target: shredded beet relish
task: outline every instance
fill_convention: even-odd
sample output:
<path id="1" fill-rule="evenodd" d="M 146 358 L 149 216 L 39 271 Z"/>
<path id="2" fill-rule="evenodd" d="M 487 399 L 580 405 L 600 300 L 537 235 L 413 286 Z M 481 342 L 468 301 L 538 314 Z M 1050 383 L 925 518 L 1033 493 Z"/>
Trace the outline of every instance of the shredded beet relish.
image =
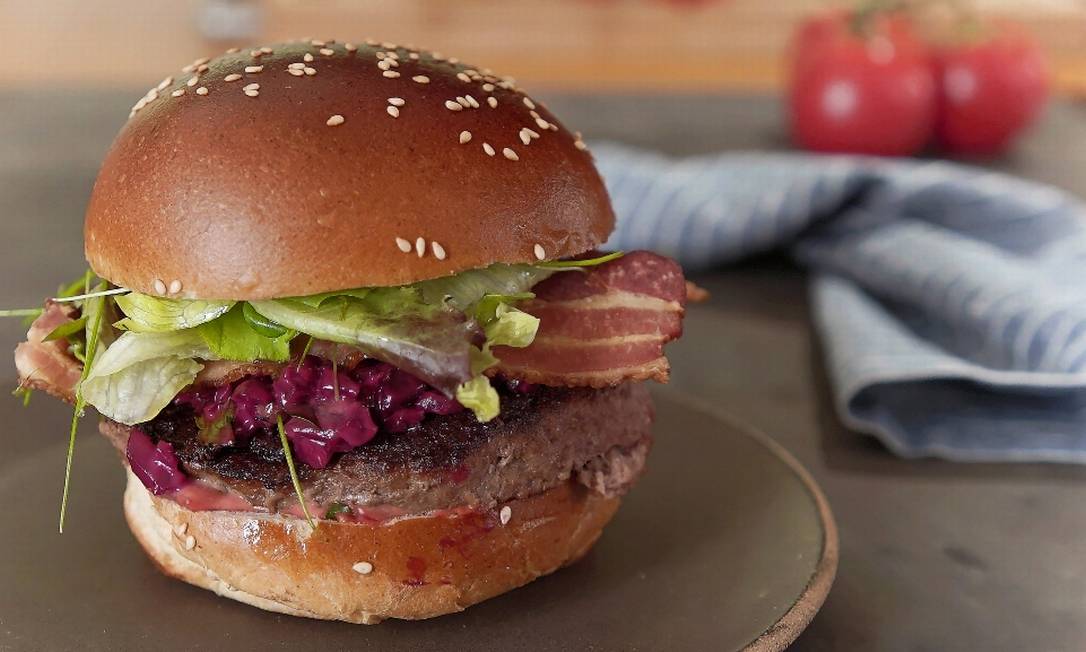
<path id="1" fill-rule="evenodd" d="M 383 362 L 367 359 L 351 369 L 336 366 L 322 358 L 308 355 L 302 362 L 284 365 L 276 376 L 252 376 L 218 387 L 207 385 L 190 387 L 174 398 L 174 404 L 192 409 L 196 416 L 201 440 L 210 445 L 243 445 L 257 433 L 276 433 L 276 419 L 281 416 L 294 456 L 312 468 L 325 468 L 335 455 L 366 444 L 379 433 L 400 433 L 415 427 L 429 417 L 454 414 L 465 409 L 461 404 L 412 375 Z M 172 447 L 159 451 L 148 439 L 144 453 L 133 467 L 160 469 L 170 465 L 168 459 L 173 457 Z M 500 383 L 508 391 L 522 393 L 533 391 L 532 384 L 510 380 Z M 155 474 L 138 474 L 148 487 L 169 484 L 168 480 L 148 482 Z M 130 441 L 129 458 L 134 457 Z"/>

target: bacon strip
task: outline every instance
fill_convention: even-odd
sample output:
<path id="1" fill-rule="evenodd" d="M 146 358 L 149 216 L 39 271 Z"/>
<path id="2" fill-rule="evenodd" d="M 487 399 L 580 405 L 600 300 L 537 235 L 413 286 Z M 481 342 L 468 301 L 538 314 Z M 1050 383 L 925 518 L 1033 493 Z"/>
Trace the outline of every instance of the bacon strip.
<path id="1" fill-rule="evenodd" d="M 688 290 L 681 268 L 673 260 L 645 251 L 635 251 L 616 260 L 580 273 L 556 274 L 532 289 L 537 296 L 520 307 L 540 319 L 539 331 L 532 345 L 525 348 L 495 347 L 494 353 L 501 362 L 495 370 L 507 376 L 547 385 L 607 387 L 629 380 L 654 379 L 664 383 L 668 380 L 669 366 L 662 347 L 682 334 L 682 321 Z"/>
<path id="2" fill-rule="evenodd" d="M 32 324 L 27 334 L 27 340 L 16 347 L 15 361 L 19 376 L 19 386 L 42 390 L 65 401 L 75 402 L 75 389 L 82 373 L 82 364 L 68 352 L 67 342 L 63 340 L 43 341 L 56 327 L 75 319 L 77 311 L 69 305 L 48 301 L 43 312 Z"/>

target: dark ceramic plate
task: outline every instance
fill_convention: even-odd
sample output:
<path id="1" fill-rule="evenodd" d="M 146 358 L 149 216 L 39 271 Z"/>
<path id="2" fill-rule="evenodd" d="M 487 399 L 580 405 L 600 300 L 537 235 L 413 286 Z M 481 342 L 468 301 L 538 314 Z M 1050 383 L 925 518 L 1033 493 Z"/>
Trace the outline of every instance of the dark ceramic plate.
<path id="1" fill-rule="evenodd" d="M 25 413 L 13 414 L 14 402 L 5 401 L 6 438 L 23 438 L 14 455 L 0 461 L 0 501 L 6 512 L 0 550 L 0 650 L 240 649 L 338 650 L 623 650 L 782 649 L 808 624 L 827 594 L 836 568 L 838 538 L 823 495 L 799 465 L 773 442 L 665 391 L 657 391 L 657 441 L 646 476 L 628 498 L 592 552 L 576 565 L 455 615 L 419 622 L 390 621 L 371 627 L 300 619 L 264 612 L 160 576 L 143 555 L 125 526 L 120 508 L 124 477 L 114 453 L 87 426 L 82 432 L 74 472 L 73 497 L 66 534 L 56 535 L 56 513 L 64 450 L 57 442 L 63 430 L 63 408 L 43 400 Z"/>

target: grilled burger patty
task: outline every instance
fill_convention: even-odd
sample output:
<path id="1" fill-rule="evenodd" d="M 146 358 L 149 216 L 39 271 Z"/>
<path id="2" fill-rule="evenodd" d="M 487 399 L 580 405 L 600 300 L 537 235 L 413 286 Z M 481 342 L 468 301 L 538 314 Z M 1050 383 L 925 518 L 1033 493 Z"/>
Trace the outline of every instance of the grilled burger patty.
<path id="1" fill-rule="evenodd" d="M 598 492 L 609 496 L 624 493 L 639 475 L 650 446 L 652 409 L 647 390 L 639 383 L 628 383 L 601 390 L 540 387 L 528 394 L 504 397 L 501 415 L 489 423 L 479 423 L 469 411 L 430 418 L 405 433 L 380 433 L 373 441 L 344 453 L 323 470 L 300 464 L 298 470 L 305 495 L 320 504 L 340 502 L 361 506 L 391 506 L 412 514 L 467 505 L 491 506 L 502 501 L 538 494 L 573 477 Z M 154 439 L 170 442 L 186 473 L 220 487 L 234 490 L 255 506 L 274 512 L 282 500 L 293 496 L 293 488 L 276 433 L 257 434 L 244 445 L 208 445 L 200 441 L 193 413 L 189 407 L 174 405 L 140 428 Z M 105 419 L 100 429 L 124 455 L 130 428 Z"/>

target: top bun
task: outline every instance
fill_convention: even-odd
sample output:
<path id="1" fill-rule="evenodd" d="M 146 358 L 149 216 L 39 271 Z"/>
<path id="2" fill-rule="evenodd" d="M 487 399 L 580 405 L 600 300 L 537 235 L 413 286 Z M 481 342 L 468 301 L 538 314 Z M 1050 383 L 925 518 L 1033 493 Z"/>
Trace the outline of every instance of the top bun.
<path id="1" fill-rule="evenodd" d="M 582 142 L 512 81 L 432 53 L 394 45 L 304 41 L 228 53 L 214 59 L 201 59 L 165 80 L 138 102 L 108 154 L 97 179 L 85 219 L 85 252 L 94 271 L 117 285 L 145 293 L 190 298 L 249 300 L 309 294 L 357 287 L 399 285 L 502 262 L 516 263 L 575 256 L 600 246 L 612 230 L 614 218 L 604 186 Z"/>

